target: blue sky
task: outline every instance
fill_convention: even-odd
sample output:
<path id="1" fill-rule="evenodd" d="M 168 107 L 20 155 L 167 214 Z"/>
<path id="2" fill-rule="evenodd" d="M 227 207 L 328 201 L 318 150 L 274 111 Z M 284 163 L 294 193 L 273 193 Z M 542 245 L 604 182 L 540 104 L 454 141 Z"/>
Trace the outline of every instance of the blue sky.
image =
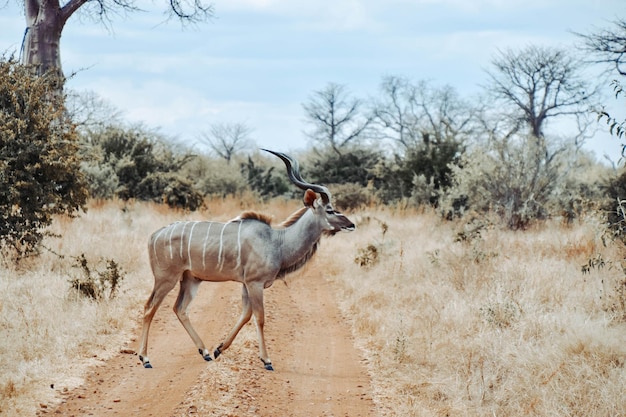
<path id="1" fill-rule="evenodd" d="M 108 29 L 74 15 L 65 28 L 61 42 L 62 63 L 65 73 L 79 71 L 67 84 L 72 89 L 94 91 L 122 111 L 127 120 L 159 128 L 164 134 L 189 143 L 196 142 L 200 133 L 216 122 L 245 123 L 253 129 L 252 138 L 259 146 L 286 150 L 298 150 L 307 146 L 302 105 L 314 91 L 321 89 L 330 82 L 345 84 L 354 96 L 364 98 L 376 95 L 379 83 L 384 75 L 404 76 L 416 81 L 429 80 L 434 86 L 451 85 L 465 98 L 472 99 L 486 80 L 485 69 L 498 48 L 515 48 L 533 44 L 572 47 L 577 40 L 571 31 L 586 33 L 609 26 L 615 18 L 626 16 L 626 3 L 622 0 L 303 0 L 214 0 L 216 17 L 210 22 L 182 29 L 176 21 L 165 22 L 164 9 L 166 2 L 141 0 L 138 4 L 149 12 L 115 18 Z M 22 11 L 16 0 L 7 0 L 7 5 L 0 10 L 0 51 L 13 52 L 19 50 L 25 25 Z M 599 134 L 586 145 L 600 156 L 605 153 L 618 154 L 620 149 L 619 141 Z"/>

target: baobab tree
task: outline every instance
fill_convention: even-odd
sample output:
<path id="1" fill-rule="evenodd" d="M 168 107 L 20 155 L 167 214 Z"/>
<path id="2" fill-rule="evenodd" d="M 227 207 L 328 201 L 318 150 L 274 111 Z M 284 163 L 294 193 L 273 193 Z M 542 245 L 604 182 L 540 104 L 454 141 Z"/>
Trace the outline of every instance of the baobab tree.
<path id="1" fill-rule="evenodd" d="M 139 0 L 69 0 L 63 4 L 58 0 L 23 0 L 26 24 L 23 46 L 22 63 L 31 66 L 38 76 L 49 72 L 56 73 L 59 78 L 58 89 L 62 88 L 63 75 L 60 56 L 60 41 L 63 30 L 70 17 L 79 12 L 84 16 L 105 25 L 110 23 L 112 15 L 122 14 L 141 11 L 137 4 Z M 168 0 L 166 10 L 170 18 L 178 19 L 183 23 L 193 23 L 206 20 L 213 15 L 213 5 L 205 3 L 201 0 Z"/>

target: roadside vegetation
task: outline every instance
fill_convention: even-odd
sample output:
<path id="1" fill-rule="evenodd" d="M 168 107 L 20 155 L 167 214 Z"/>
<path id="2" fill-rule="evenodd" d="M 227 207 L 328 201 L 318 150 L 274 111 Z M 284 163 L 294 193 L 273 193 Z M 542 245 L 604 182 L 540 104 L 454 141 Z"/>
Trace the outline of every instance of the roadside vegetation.
<path id="1" fill-rule="evenodd" d="M 359 213 L 359 234 L 342 236 L 342 242 L 329 240 L 323 249 L 333 282 L 342 289 L 338 298 L 345 314 L 352 322 L 353 331 L 366 359 L 374 385 L 378 414 L 397 416 L 484 415 L 585 416 L 623 415 L 626 411 L 626 402 L 624 398 L 626 349 L 624 250 L 621 244 L 604 245 L 600 218 L 590 216 L 570 224 L 549 221 L 520 233 L 495 225 L 487 220 L 444 222 L 433 212 L 418 213 L 374 208 Z M 348 258 L 355 259 L 353 263 L 339 262 Z"/>
<path id="2" fill-rule="evenodd" d="M 610 30 L 579 37 L 594 63 L 610 64 L 616 81 L 596 83 L 587 75 L 591 63 L 570 50 L 537 45 L 499 51 L 491 62 L 481 97 L 463 98 L 451 87 L 401 76 L 386 76 L 368 101 L 352 95 L 347 86 L 330 83 L 303 103 L 309 147 L 293 155 L 300 161 L 304 179 L 329 186 L 336 207 L 357 220 L 358 232 L 325 243 L 317 256 L 337 289 L 336 294 L 368 365 L 379 415 L 626 415 L 626 347 L 626 175 L 622 166 L 611 166 L 581 146 L 593 137 L 599 119 L 618 139 L 624 137 L 622 115 L 606 112 L 599 92 L 603 86 L 612 88 L 615 99 L 622 99 L 623 20 Z M 291 188 L 280 163 L 256 150 L 252 127 L 239 123 L 213 123 L 200 133 L 201 143 L 178 143 L 149 127 L 125 123 L 116 110 L 88 92 L 60 92 L 56 75 L 36 74 L 10 57 L 0 58 L 0 280 L 0 412 L 30 415 L 53 399 L 54 386 L 78 385 L 86 367 L 126 349 L 137 335 L 137 324 L 152 281 L 144 249 L 151 231 L 181 218 L 227 220 L 247 209 L 261 210 L 282 220 L 298 206 L 302 195 Z"/>
<path id="3" fill-rule="evenodd" d="M 601 416 L 626 414 L 624 365 L 626 356 L 626 276 L 623 271 L 623 245 L 603 235 L 602 219 L 589 215 L 570 224 L 550 220 L 520 233 L 484 219 L 444 221 L 434 210 L 397 209 L 369 206 L 349 214 L 357 223 L 357 232 L 325 240 L 311 266 L 324 274 L 320 279 L 330 281 L 368 367 L 379 415 L 572 415 Z M 55 387 L 70 388 L 79 384 L 86 368 L 132 347 L 138 336 L 142 306 L 153 285 L 144 247 L 149 234 L 157 227 L 177 220 L 211 218 L 226 220 L 245 208 L 259 209 L 283 219 L 299 205 L 297 201 L 278 198 L 263 204 L 252 198 L 231 197 L 207 200 L 206 208 L 190 214 L 151 202 L 91 201 L 85 214 L 75 219 L 58 217 L 50 229 L 65 238 L 45 238 L 46 251 L 15 266 L 5 265 L 0 271 L 0 369 L 0 410 L 30 416 L 44 404 L 54 404 Z M 87 277 L 80 261 L 86 261 L 94 284 L 100 283 L 100 275 L 113 272 L 107 259 L 115 259 L 121 279 L 113 296 L 108 290 L 97 299 L 76 289 L 73 281 Z"/>

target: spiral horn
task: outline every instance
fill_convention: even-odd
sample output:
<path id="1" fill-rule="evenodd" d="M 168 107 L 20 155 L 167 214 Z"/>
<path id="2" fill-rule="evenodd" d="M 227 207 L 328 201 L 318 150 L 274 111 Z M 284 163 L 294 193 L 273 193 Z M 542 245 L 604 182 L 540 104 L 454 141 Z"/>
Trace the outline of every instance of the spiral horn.
<path id="1" fill-rule="evenodd" d="M 273 154 L 281 159 L 286 165 L 288 177 L 293 184 L 303 190 L 311 189 L 312 190 L 320 195 L 324 204 L 328 204 L 331 198 L 331 194 L 327 188 L 323 186 L 306 182 L 302 178 L 299 171 L 299 164 L 297 160 L 286 154 L 266 149 L 261 149 L 272 154 Z"/>

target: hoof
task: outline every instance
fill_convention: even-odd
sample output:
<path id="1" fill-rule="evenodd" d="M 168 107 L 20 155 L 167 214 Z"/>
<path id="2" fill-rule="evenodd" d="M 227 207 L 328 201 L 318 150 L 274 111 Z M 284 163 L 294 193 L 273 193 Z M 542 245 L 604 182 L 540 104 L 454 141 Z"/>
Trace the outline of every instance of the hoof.
<path id="1" fill-rule="evenodd" d="M 199 349 L 199 352 L 201 356 L 202 356 L 205 361 L 212 361 L 212 359 L 209 353 L 207 351 L 206 355 L 202 349 Z"/>
<path id="2" fill-rule="evenodd" d="M 266 362 L 265 360 L 261 359 L 264 365 L 264 368 L 269 371 L 274 371 L 274 369 L 271 363 L 272 362 Z"/>
<path id="3" fill-rule="evenodd" d="M 150 363 L 148 358 L 146 357 L 144 358 L 143 356 L 139 355 L 139 359 L 141 362 L 144 368 L 148 369 L 152 368 L 152 365 Z"/>
<path id="4" fill-rule="evenodd" d="M 223 347 L 223 343 L 221 344 L 215 349 L 214 353 L 214 357 L 217 359 L 220 354 L 222 353 L 220 349 Z"/>

